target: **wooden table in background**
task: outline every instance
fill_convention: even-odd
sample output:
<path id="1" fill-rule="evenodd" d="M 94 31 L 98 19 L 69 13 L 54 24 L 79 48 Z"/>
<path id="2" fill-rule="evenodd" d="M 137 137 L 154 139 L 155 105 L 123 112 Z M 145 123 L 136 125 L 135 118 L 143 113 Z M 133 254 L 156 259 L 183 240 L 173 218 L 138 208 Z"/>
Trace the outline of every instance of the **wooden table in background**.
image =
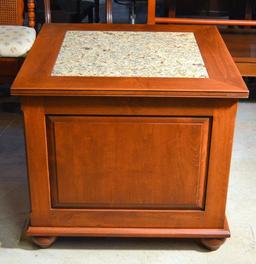
<path id="1" fill-rule="evenodd" d="M 31 207 L 30 223 L 27 233 L 41 247 L 51 246 L 57 236 L 104 236 L 200 238 L 202 243 L 211 250 L 217 249 L 230 234 L 225 216 L 226 199 L 235 119 L 238 99 L 248 97 L 248 91 L 216 27 L 206 26 L 92 25 L 50 24 L 44 26 L 12 87 L 12 94 L 21 97 L 24 118 Z M 51 74 L 66 31 L 84 31 L 175 32 L 194 32 L 209 78 L 180 78 L 157 77 L 55 76 Z"/>

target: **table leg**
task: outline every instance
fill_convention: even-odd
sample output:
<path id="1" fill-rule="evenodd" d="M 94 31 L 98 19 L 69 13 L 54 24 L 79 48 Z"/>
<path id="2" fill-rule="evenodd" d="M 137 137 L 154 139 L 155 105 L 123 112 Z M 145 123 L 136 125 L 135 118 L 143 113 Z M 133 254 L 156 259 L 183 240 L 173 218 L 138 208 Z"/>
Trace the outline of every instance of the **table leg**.
<path id="1" fill-rule="evenodd" d="M 48 237 L 46 237 L 48 236 L 44 237 L 39 236 L 41 237 L 34 236 L 36 237 L 32 237 L 32 239 L 33 243 L 40 247 L 41 248 L 48 248 L 56 241 L 57 237 L 52 236 Z"/>
<path id="2" fill-rule="evenodd" d="M 204 238 L 200 239 L 201 246 L 202 245 L 207 249 L 211 251 L 214 251 L 218 249 L 226 240 L 226 238 Z"/>

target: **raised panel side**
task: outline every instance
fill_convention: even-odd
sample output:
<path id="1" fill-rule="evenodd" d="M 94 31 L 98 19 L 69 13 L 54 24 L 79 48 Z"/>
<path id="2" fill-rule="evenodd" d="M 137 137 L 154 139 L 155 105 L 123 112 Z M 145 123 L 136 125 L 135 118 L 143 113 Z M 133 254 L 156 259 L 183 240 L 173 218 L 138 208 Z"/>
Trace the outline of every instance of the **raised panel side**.
<path id="1" fill-rule="evenodd" d="M 56 208 L 137 209 L 147 209 L 204 210 L 211 125 L 211 118 L 205 117 L 178 117 L 108 116 L 47 116 L 47 125 L 52 206 Z"/>

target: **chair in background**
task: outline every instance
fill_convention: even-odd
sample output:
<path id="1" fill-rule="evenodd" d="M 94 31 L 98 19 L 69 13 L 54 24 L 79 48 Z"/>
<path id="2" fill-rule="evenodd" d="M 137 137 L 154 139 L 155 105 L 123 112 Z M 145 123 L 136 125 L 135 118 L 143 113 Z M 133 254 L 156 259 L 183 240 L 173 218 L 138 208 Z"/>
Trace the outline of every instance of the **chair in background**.
<path id="1" fill-rule="evenodd" d="M 46 0 L 37 0 L 37 6 L 36 11 L 37 21 L 39 25 L 44 23 L 45 14 L 48 10 L 44 10 L 46 6 L 51 12 L 50 21 L 54 23 L 79 23 L 83 22 L 85 18 L 88 18 L 88 22 L 91 23 L 95 22 L 99 22 L 99 0 L 90 1 L 82 0 L 50 0 L 52 1 Z"/>
<path id="2" fill-rule="evenodd" d="M 28 21 L 29 27 L 23 27 L 25 15 L 24 10 L 24 0 L 0 0 L 0 83 L 10 82 L 14 79 L 22 64 L 27 53 L 31 48 L 33 44 L 36 37 L 36 32 L 34 28 L 35 24 L 35 5 L 34 0 L 27 0 L 28 14 Z"/>
<path id="3" fill-rule="evenodd" d="M 175 0 L 169 0 L 169 17 L 156 17 L 156 0 L 148 0 L 148 13 L 147 24 L 157 24 L 155 23 L 163 24 L 183 24 L 206 25 L 227 26 L 227 28 L 221 28 L 220 30 L 224 40 L 226 44 L 229 49 L 231 54 L 239 69 L 242 76 L 247 77 L 256 77 L 256 30 L 250 27 L 256 26 L 256 21 L 252 20 L 255 6 L 255 1 L 250 0 L 246 0 L 246 8 L 244 13 L 244 19 L 235 20 L 233 19 L 214 19 L 211 17 L 210 19 L 194 18 L 176 18 L 176 6 L 179 2 Z M 209 1 L 215 3 L 217 1 Z M 240 27 L 247 27 L 245 29 Z"/>
<path id="4" fill-rule="evenodd" d="M 137 16 L 138 12 L 139 13 L 138 9 L 138 5 L 142 5 L 146 4 L 147 0 L 105 0 L 105 5 L 106 19 L 106 23 L 113 23 L 113 3 L 117 4 L 118 5 L 125 6 L 128 8 L 129 12 L 129 23 L 134 24 L 136 24 Z"/>

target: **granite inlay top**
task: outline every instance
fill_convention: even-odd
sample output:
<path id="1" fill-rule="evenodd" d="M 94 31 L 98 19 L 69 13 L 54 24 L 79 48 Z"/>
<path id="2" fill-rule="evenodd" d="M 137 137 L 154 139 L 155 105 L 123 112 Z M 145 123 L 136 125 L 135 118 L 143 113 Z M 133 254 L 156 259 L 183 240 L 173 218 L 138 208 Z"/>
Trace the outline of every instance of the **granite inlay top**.
<path id="1" fill-rule="evenodd" d="M 193 32 L 135 32 L 113 31 L 67 31 L 55 64 L 52 72 L 52 76 L 82 76 L 123 77 L 141 77 L 204 78 L 208 78 L 208 74 Z"/>

